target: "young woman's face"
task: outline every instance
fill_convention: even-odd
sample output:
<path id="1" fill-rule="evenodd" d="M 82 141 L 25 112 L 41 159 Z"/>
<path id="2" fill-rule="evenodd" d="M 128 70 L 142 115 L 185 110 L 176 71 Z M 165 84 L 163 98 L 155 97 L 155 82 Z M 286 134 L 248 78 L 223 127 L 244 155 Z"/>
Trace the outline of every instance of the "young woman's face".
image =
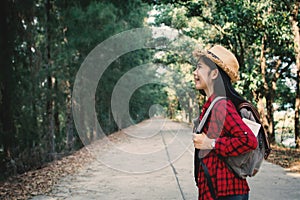
<path id="1" fill-rule="evenodd" d="M 207 95 L 209 95 L 209 93 L 212 93 L 213 85 L 213 79 L 214 79 L 212 71 L 210 67 L 204 62 L 202 58 L 200 58 L 196 68 L 194 72 L 193 71 L 195 85 L 196 89 L 200 90 L 204 90 Z"/>

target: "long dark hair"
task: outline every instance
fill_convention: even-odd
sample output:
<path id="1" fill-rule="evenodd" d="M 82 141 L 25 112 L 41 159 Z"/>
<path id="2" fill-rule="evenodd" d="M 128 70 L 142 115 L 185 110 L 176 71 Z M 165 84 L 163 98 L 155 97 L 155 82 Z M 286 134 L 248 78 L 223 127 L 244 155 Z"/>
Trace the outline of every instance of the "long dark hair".
<path id="1" fill-rule="evenodd" d="M 201 61 L 205 63 L 211 70 L 218 69 L 219 73 L 219 74 L 215 81 L 214 86 L 214 94 L 217 96 L 225 96 L 232 101 L 236 108 L 238 109 L 238 107 L 241 103 L 246 102 L 247 102 L 234 88 L 231 81 L 230 77 L 226 74 L 222 68 L 221 68 L 208 58 L 204 55 L 202 55 L 199 60 L 201 59 Z M 204 91 L 200 89 L 200 93 L 204 95 L 206 95 Z"/>

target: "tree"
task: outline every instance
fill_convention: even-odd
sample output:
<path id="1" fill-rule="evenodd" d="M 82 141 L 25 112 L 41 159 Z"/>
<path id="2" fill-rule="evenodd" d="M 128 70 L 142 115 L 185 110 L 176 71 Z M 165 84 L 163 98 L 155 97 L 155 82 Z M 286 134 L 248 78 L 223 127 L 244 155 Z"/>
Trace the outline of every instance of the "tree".
<path id="1" fill-rule="evenodd" d="M 9 12 L 14 6 L 13 2 L 9 0 L 6 0 L 2 2 L 0 13 L 0 22 L 1 36 L 0 45 L 2 49 L 5 49 L 5 51 L 1 51 L 0 55 L 1 60 L 0 73 L 0 94 L 1 98 L 0 105 L 0 120 L 1 144 L 4 150 L 4 158 L 10 161 L 12 157 L 12 148 L 14 144 L 15 134 L 14 124 L 13 119 L 13 107 L 15 88 L 15 84 L 16 84 L 13 71 L 12 56 L 14 49 L 14 42 L 16 35 L 16 28 L 11 25 L 15 20 L 16 16 Z"/>
<path id="2" fill-rule="evenodd" d="M 300 105 L 300 38 L 299 19 L 299 12 L 300 2 L 298 1 L 297 0 L 291 8 L 292 9 L 290 18 L 290 22 L 291 24 L 294 37 L 294 48 L 296 64 L 296 89 L 295 108 L 295 135 L 296 147 L 300 149 L 300 123 L 299 119 Z"/>
<path id="3" fill-rule="evenodd" d="M 1 52 L 0 95 L 0 128 L 1 176 L 17 172 L 22 172 L 39 167 L 44 163 L 82 147 L 80 140 L 77 135 L 72 118 L 71 105 L 71 93 L 76 73 L 87 54 L 98 44 L 107 38 L 124 30 L 142 26 L 147 12 L 147 6 L 139 0 L 123 2 L 115 1 L 103 1 L 99 2 L 78 0 L 72 1 L 38 0 L 11 1 L 7 0 L 2 3 L 0 17 L 1 37 L 0 44 L 2 48 L 7 50 Z M 104 84 L 108 89 L 101 93 L 101 109 L 109 107 L 112 86 L 117 82 L 109 76 L 104 78 Z M 140 52 L 141 53 L 122 58 L 125 63 L 133 63 L 125 68 L 119 70 L 118 78 L 135 64 L 150 58 L 148 53 Z M 106 114 L 103 118 L 111 123 L 105 123 L 108 134 L 117 129 L 112 120 Z M 133 104 L 135 115 L 140 111 L 136 106 L 141 106 L 141 102 Z M 147 93 L 138 93 L 139 99 L 145 99 Z M 115 69 L 121 66 L 117 61 L 114 65 Z M 159 97 L 152 94 L 154 102 Z M 146 92 L 153 91 L 147 87 Z M 145 119 L 144 115 L 137 120 Z"/>
<path id="4" fill-rule="evenodd" d="M 243 95 L 257 103 L 260 112 L 266 129 L 271 141 L 275 143 L 274 114 L 274 103 L 277 96 L 283 96 L 292 91 L 283 91 L 277 89 L 278 80 L 288 78 L 292 78 L 290 71 L 295 59 L 291 55 L 293 50 L 291 47 L 293 43 L 290 24 L 289 23 L 289 10 L 285 8 L 286 3 L 273 1 L 238 1 L 234 0 L 230 1 L 204 1 L 160 1 L 161 5 L 157 6 L 161 11 L 158 22 L 172 26 L 170 17 L 172 12 L 168 10 L 169 6 L 185 10 L 184 16 L 189 18 L 189 22 L 187 28 L 183 28 L 182 32 L 201 41 L 205 44 L 210 44 L 219 43 L 230 49 L 236 56 L 240 64 L 241 76 L 241 81 L 236 85 Z M 197 21 L 198 27 L 192 26 L 192 21 Z"/>

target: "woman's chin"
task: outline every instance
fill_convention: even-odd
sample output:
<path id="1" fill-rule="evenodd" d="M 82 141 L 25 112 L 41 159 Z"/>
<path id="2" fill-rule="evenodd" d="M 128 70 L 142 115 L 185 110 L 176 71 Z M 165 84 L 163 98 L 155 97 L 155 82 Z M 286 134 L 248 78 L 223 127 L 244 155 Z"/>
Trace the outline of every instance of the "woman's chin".
<path id="1" fill-rule="evenodd" d="M 195 84 L 195 88 L 198 90 L 203 89 L 200 84 Z"/>

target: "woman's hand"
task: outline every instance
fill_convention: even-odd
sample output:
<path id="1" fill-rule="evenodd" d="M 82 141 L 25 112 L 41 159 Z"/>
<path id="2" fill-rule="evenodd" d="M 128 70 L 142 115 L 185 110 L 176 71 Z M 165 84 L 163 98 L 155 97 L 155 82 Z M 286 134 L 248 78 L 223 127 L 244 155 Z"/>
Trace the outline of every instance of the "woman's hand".
<path id="1" fill-rule="evenodd" d="M 199 134 L 195 134 L 194 132 L 193 137 L 194 147 L 197 149 L 207 150 L 208 149 L 213 149 L 212 144 L 214 140 L 215 142 L 215 139 L 211 139 L 206 136 L 207 135 L 203 133 Z"/>

